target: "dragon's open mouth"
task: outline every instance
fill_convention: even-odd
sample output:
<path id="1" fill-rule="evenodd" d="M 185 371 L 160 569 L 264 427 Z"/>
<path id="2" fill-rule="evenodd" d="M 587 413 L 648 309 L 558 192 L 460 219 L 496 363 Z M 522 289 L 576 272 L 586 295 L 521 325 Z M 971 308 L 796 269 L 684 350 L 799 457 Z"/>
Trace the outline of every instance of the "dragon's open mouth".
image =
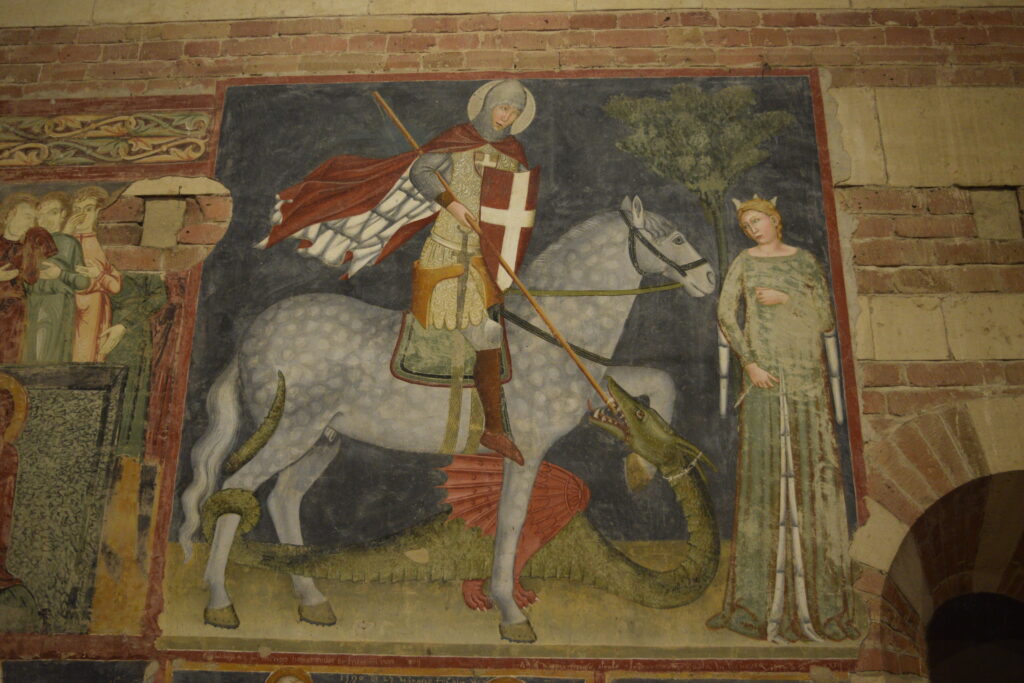
<path id="1" fill-rule="evenodd" d="M 630 434 L 629 428 L 622 415 L 621 411 L 617 410 L 613 411 L 606 406 L 602 406 L 596 409 L 591 409 L 588 416 L 590 422 L 607 430 L 612 432 L 619 438 L 625 440 Z"/>

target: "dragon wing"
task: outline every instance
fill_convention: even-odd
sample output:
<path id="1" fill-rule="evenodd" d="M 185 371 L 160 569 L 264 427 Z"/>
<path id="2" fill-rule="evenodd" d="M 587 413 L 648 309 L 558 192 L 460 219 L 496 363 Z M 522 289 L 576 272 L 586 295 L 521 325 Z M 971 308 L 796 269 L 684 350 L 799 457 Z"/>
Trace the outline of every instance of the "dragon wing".
<path id="1" fill-rule="evenodd" d="M 347 267 L 345 276 L 350 277 L 367 265 L 381 258 L 388 243 L 403 226 L 426 219 L 439 211 L 439 206 L 433 201 L 425 197 L 411 182 L 408 168 L 374 208 L 362 213 L 306 226 L 288 237 L 304 241 L 305 245 L 298 248 L 299 254 L 318 259 L 332 267 Z M 274 224 L 280 223 L 283 217 L 281 209 L 285 202 L 279 199 L 275 206 L 272 218 Z M 266 239 L 256 246 L 266 247 Z"/>

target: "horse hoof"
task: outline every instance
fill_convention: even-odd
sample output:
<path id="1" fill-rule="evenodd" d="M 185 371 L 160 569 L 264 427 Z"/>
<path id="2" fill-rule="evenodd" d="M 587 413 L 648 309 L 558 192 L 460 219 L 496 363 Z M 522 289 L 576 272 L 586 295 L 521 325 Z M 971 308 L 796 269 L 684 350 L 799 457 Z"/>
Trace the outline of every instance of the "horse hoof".
<path id="1" fill-rule="evenodd" d="M 329 601 L 324 601 L 315 605 L 306 605 L 300 604 L 298 609 L 300 621 L 320 626 L 332 626 L 337 623 L 337 619 Z"/>
<path id="2" fill-rule="evenodd" d="M 505 640 L 513 642 L 526 643 L 532 643 L 536 641 L 537 637 L 529 621 L 527 621 L 511 624 L 500 623 L 499 630 L 501 637 Z"/>
<path id="3" fill-rule="evenodd" d="M 204 620 L 206 624 L 219 628 L 232 629 L 238 628 L 240 622 L 236 612 L 232 604 L 219 608 L 210 608 L 208 607 L 204 609 Z"/>

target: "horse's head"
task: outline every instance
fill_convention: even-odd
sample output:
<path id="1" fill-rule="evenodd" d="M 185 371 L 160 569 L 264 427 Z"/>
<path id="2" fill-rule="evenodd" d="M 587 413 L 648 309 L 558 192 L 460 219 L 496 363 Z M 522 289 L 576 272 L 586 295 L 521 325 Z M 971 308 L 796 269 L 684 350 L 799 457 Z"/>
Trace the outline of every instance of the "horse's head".
<path id="1" fill-rule="evenodd" d="M 620 212 L 630 227 L 630 255 L 637 270 L 643 274 L 659 274 L 682 284 L 686 292 L 692 297 L 702 297 L 715 291 L 716 279 L 714 271 L 681 231 L 660 215 L 645 211 L 639 196 L 631 197 L 626 196 L 622 201 Z"/>

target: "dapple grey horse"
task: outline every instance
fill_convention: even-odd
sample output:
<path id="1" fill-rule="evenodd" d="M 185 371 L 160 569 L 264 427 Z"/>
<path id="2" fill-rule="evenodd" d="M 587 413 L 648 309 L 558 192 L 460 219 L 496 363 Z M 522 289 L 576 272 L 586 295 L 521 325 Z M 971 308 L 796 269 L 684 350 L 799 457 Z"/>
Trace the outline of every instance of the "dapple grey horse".
<path id="1" fill-rule="evenodd" d="M 252 491 L 276 474 L 278 480 L 265 503 L 281 543 L 303 544 L 298 511 L 303 495 L 340 451 L 338 434 L 394 450 L 421 452 L 437 450 L 449 418 L 445 391 L 399 381 L 387 369 L 402 314 L 341 295 L 315 294 L 294 297 L 272 305 L 255 319 L 236 354 L 215 381 L 206 399 L 210 424 L 191 452 L 192 480 L 180 499 L 185 517 L 178 536 L 187 559 L 199 525 L 201 507 L 217 490 L 220 471 L 239 434 L 243 409 L 258 422 L 274 402 L 279 372 L 286 378 L 287 399 L 277 428 L 263 448 L 219 487 Z M 501 635 L 508 640 L 531 643 L 537 637 L 516 599 L 513 571 L 516 548 L 537 471 L 550 445 L 577 425 L 595 392 L 563 350 L 521 329 L 509 326 L 508 339 L 515 375 L 505 387 L 507 413 L 526 465 L 505 461 L 489 593 L 501 611 Z M 521 279 L 535 290 L 637 289 L 644 274 L 659 274 L 681 284 L 689 296 L 700 297 L 715 291 L 715 273 L 679 230 L 662 216 L 644 210 L 639 197 L 625 198 L 619 210 L 604 212 L 570 228 L 525 269 Z M 569 341 L 604 357 L 613 354 L 636 296 L 544 298 L 544 307 Z M 217 518 L 205 574 L 210 593 L 206 613 L 206 622 L 231 628 L 239 623 L 225 585 L 226 563 L 241 517 L 232 511 Z M 676 392 L 671 376 L 651 367 L 614 367 L 584 361 L 598 382 L 610 373 L 632 395 L 647 395 L 654 410 L 671 417 Z M 333 609 L 310 577 L 291 576 L 304 621 L 334 624 Z M 538 326 L 542 323 L 523 298 L 508 296 L 507 309 Z M 468 418 L 463 410 L 460 439 L 468 433 Z"/>

